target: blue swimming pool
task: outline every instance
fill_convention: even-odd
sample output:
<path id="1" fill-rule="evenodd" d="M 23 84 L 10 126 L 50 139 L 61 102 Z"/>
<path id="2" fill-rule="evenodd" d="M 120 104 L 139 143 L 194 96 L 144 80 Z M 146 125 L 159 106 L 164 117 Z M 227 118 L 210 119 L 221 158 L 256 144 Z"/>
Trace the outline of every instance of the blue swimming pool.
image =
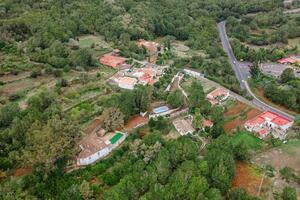
<path id="1" fill-rule="evenodd" d="M 153 111 L 156 115 L 157 114 L 165 112 L 169 110 L 170 109 L 166 106 L 162 106 L 160 107 L 154 108 Z"/>

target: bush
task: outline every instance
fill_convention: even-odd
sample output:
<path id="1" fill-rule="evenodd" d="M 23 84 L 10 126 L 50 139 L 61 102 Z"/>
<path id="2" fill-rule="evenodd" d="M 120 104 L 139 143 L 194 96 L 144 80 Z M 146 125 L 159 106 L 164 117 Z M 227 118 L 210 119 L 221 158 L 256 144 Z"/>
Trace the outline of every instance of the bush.
<path id="1" fill-rule="evenodd" d="M 30 77 L 33 78 L 37 78 L 37 77 L 42 75 L 42 73 L 40 69 L 36 69 L 32 71 Z"/>

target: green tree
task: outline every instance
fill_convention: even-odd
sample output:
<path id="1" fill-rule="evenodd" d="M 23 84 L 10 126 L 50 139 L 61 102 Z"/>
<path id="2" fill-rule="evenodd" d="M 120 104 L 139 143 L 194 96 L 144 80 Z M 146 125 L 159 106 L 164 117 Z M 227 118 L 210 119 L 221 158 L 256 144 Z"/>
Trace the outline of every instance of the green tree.
<path id="1" fill-rule="evenodd" d="M 297 194 L 295 188 L 289 187 L 285 187 L 282 192 L 281 195 L 282 199 L 287 200 L 297 200 Z"/>
<path id="2" fill-rule="evenodd" d="M 178 108 L 183 106 L 184 104 L 184 98 L 180 90 L 176 90 L 175 92 L 172 92 L 168 95 L 167 100 L 168 105 L 172 106 L 170 107 L 173 108 Z"/>
<path id="3" fill-rule="evenodd" d="M 196 108 L 195 110 L 195 114 L 193 120 L 193 122 L 192 123 L 195 128 L 198 129 L 198 130 L 203 128 L 203 120 L 204 120 L 203 116 L 202 116 L 199 108 Z"/>
<path id="4" fill-rule="evenodd" d="M 240 141 L 236 144 L 234 146 L 233 150 L 236 160 L 245 161 L 249 160 L 250 156 L 249 148 L 245 142 L 245 141 L 242 140 Z"/>
<path id="5" fill-rule="evenodd" d="M 124 115 L 120 110 L 119 108 L 114 107 L 110 107 L 105 109 L 102 114 L 103 124 L 103 128 L 107 131 L 115 131 L 115 130 L 124 126 Z"/>
<path id="6" fill-rule="evenodd" d="M 205 95 L 203 89 L 203 88 L 200 82 L 194 81 L 193 81 L 189 90 L 190 94 L 189 97 L 189 101 L 190 107 L 194 108 L 196 107 L 200 107 L 202 106 L 201 103 L 204 99 L 205 101 Z"/>
<path id="7" fill-rule="evenodd" d="M 54 117 L 45 124 L 38 121 L 32 124 L 32 125 L 27 132 L 26 145 L 23 151 L 22 161 L 30 165 L 38 164 L 42 164 L 46 166 L 46 169 L 50 170 L 54 168 L 54 163 L 58 160 L 64 158 L 74 155 L 74 151 L 75 141 L 78 137 L 78 129 L 74 125 L 70 123 L 66 120 L 58 117 Z"/>
<path id="8" fill-rule="evenodd" d="M 290 81 L 295 79 L 295 75 L 293 70 L 294 69 L 288 68 L 284 70 L 281 75 L 281 82 L 286 83 Z"/>

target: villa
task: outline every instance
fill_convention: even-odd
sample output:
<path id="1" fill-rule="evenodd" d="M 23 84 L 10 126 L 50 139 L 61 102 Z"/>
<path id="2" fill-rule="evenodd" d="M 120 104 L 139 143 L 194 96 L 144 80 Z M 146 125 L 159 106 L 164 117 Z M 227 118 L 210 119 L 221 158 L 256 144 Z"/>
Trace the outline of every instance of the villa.
<path id="1" fill-rule="evenodd" d="M 229 96 L 229 90 L 228 90 L 221 88 L 217 88 L 211 92 L 206 96 L 208 100 L 209 100 L 212 105 L 216 105 L 226 100 Z"/>
<path id="2" fill-rule="evenodd" d="M 264 138 L 270 133 L 272 133 L 274 137 L 282 139 L 284 139 L 286 131 L 293 125 L 293 121 L 290 120 L 282 116 L 270 111 L 266 111 L 254 118 L 247 121 L 244 126 L 248 131 L 256 133 L 260 138 Z"/>

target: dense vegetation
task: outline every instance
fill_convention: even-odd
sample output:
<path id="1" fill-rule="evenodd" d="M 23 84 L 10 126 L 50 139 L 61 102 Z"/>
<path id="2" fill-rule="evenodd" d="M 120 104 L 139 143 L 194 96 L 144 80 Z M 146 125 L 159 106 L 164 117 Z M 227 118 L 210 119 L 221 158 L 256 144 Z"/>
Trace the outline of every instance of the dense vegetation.
<path id="1" fill-rule="evenodd" d="M 268 11 L 283 5 L 281 0 L 226 0 L 222 1 L 216 0 L 168 0 L 164 1 L 148 0 L 117 0 L 113 1 L 95 0 L 57 0 L 33 1 L 5 0 L 0 2 L 0 76 L 8 73 L 17 74 L 21 71 L 30 71 L 30 79 L 49 74 L 59 77 L 72 71 L 88 71 L 92 68 L 105 71 L 105 67 L 99 65 L 97 59 L 102 54 L 117 48 L 121 50 L 120 56 L 141 60 L 147 56 L 147 51 L 137 46 L 135 41 L 139 39 L 157 40 L 167 47 L 165 53 L 158 56 L 158 64 L 165 64 L 172 59 L 172 65 L 154 86 L 141 86 L 132 91 L 126 91 L 106 85 L 105 73 L 98 73 L 94 76 L 81 73 L 78 78 L 70 81 L 63 78 L 58 79 L 53 91 L 45 91 L 26 99 L 27 108 L 19 109 L 20 96 L 12 95 L 9 102 L 4 102 L 0 109 L 0 199 L 146 199 L 254 199 L 241 189 L 231 190 L 231 182 L 235 174 L 235 160 L 247 161 L 249 157 L 248 147 L 242 142 L 234 141 L 224 134 L 223 107 L 214 107 L 207 101 L 201 84 L 194 81 L 188 91 L 190 95 L 186 100 L 179 91 L 168 93 L 165 89 L 179 68 L 186 67 L 197 69 L 208 77 L 239 93 L 238 83 L 221 47 L 216 26 L 217 22 L 230 17 L 238 18 L 242 15 L 253 12 Z M 132 133 L 122 146 L 116 150 L 107 158 L 83 169 L 66 173 L 77 151 L 75 144 L 81 134 L 79 126 L 83 126 L 95 116 L 102 116 L 104 120 L 104 128 L 111 132 L 121 127 L 134 115 L 148 110 L 151 101 L 166 101 L 171 108 L 184 107 L 189 101 L 189 113 L 195 115 L 193 122 L 197 130 L 195 134 L 174 139 L 163 139 L 173 128 L 168 118 L 152 119 L 143 131 L 137 130 Z M 170 40 L 181 40 L 193 50 L 204 52 L 203 56 L 181 59 L 174 57 L 170 49 Z M 78 45 L 79 37 L 87 35 L 102 36 L 110 48 L 102 48 L 95 53 L 93 44 L 88 48 L 82 48 Z M 29 167 L 33 171 L 18 178 L 12 174 L 14 170 L 23 167 Z M 97 91 L 93 101 L 83 100 L 71 101 L 90 91 Z M 199 137 L 204 135 L 211 142 L 204 151 Z M 215 125 L 203 131 L 203 119 L 210 119 Z M 295 195 L 293 190 L 286 189 L 281 196 Z M 282 80 L 291 86 L 296 81 L 286 77 Z M 75 105 L 68 105 L 67 109 L 61 108 L 68 100 Z M 66 92 L 73 83 L 76 91 Z M 94 81 L 88 81 L 92 76 Z"/>
<path id="2" fill-rule="evenodd" d="M 288 15 L 284 14 L 282 10 L 271 10 L 273 11 L 259 13 L 254 16 L 243 16 L 240 21 L 232 17 L 228 18 L 227 22 L 227 26 L 228 34 L 233 38 L 232 43 L 233 49 L 238 59 L 253 61 L 266 61 L 268 60 L 275 61 L 292 53 L 298 53 L 296 46 L 288 47 L 284 46 L 288 43 L 288 39 L 299 37 L 300 29 L 300 16 Z M 261 46 L 263 48 L 258 48 L 258 49 L 251 47 L 251 45 Z M 273 45 L 274 46 L 266 47 L 263 45 Z"/>

